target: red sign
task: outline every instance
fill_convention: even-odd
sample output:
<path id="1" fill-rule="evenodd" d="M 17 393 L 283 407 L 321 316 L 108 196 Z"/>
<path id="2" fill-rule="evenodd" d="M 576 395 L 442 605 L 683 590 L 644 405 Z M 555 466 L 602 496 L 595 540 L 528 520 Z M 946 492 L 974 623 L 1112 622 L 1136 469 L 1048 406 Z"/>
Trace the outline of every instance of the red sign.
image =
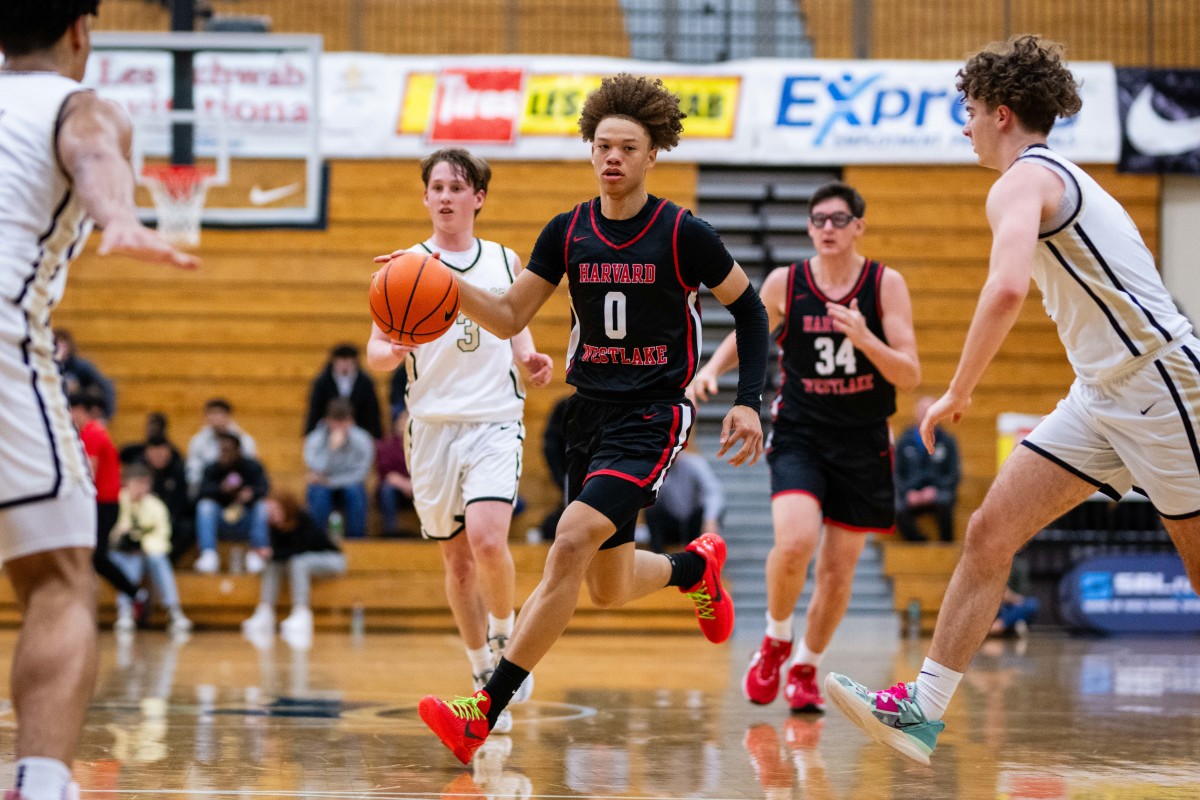
<path id="1" fill-rule="evenodd" d="M 439 72 L 427 140 L 433 143 L 512 143 L 515 137 L 523 108 L 523 69 L 448 69 Z"/>

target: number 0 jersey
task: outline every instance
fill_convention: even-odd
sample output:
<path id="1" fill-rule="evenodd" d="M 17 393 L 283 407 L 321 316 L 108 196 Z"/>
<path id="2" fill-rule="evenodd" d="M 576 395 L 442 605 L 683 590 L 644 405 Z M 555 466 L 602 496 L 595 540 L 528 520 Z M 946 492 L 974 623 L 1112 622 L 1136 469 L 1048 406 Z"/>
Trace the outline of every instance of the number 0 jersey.
<path id="1" fill-rule="evenodd" d="M 522 419 L 524 411 L 524 391 L 513 357 L 512 341 L 500 339 L 461 313 L 451 329 L 434 341 L 423 344 L 406 358 L 405 364 L 409 379 L 406 394 L 407 406 L 414 419 L 442 422 L 506 422 Z M 499 295 L 507 291 L 514 279 L 515 252 L 495 242 L 477 239 L 475 250 L 464 253 L 442 253 L 443 263 L 473 285 Z M 428 254 L 435 249 L 429 241 L 410 248 L 413 252 Z"/>
<path id="2" fill-rule="evenodd" d="M 603 219 L 598 198 L 582 203 L 571 212 L 558 216 L 541 233 L 528 269 L 555 285 L 567 274 L 572 308 L 572 327 L 567 357 L 567 381 L 592 399 L 649 402 L 678 400 L 693 376 L 700 355 L 701 319 L 697 300 L 700 282 L 715 287 L 728 275 L 734 263 L 712 228 L 669 200 L 650 197 L 641 211 L 628 221 Z"/>
<path id="3" fill-rule="evenodd" d="M 826 310 L 826 302 L 847 306 L 855 299 L 869 330 L 886 343 L 880 311 L 880 285 L 885 268 L 883 264 L 867 259 L 855 287 L 843 298 L 829 299 L 816 285 L 809 260 L 789 267 L 787 297 L 784 321 L 777 336 L 783 379 L 772 409 L 775 425 L 856 427 L 874 424 L 887 419 L 895 412 L 895 390 L 869 358 L 855 347 L 845 335 L 836 331 Z"/>

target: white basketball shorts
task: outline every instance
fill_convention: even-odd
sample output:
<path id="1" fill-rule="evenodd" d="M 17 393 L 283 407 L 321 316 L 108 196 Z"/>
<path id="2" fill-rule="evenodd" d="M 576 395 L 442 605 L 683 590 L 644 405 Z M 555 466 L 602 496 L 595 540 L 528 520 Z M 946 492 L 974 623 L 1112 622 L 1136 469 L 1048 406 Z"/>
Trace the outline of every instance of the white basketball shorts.
<path id="1" fill-rule="evenodd" d="M 522 466 L 524 427 L 522 422 L 485 423 L 430 422 L 412 419 L 406 437 L 409 470 L 412 478 L 414 505 L 420 519 L 423 536 L 430 539 L 450 539 L 465 528 L 465 509 L 470 503 L 484 501 L 515 503 Z"/>
<path id="2" fill-rule="evenodd" d="M 1200 516 L 1200 341 L 1191 336 L 1169 351 L 1147 359 L 1132 372 L 1106 384 L 1086 384 L 1076 379 L 1065 399 L 1030 433 L 1023 444 L 1091 483 L 1116 499 L 1132 488 L 1147 496 L 1161 515 L 1171 520 Z"/>

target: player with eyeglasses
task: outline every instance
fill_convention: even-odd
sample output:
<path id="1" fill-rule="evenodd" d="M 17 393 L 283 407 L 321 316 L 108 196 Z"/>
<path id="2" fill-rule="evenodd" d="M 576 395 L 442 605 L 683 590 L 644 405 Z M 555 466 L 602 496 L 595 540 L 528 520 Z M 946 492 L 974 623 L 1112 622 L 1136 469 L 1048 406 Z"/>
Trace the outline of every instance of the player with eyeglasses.
<path id="1" fill-rule="evenodd" d="M 889 418 L 895 411 L 895 389 L 912 390 L 921 382 L 910 299 L 904 278 L 897 272 L 858 253 L 857 244 L 864 231 L 865 202 L 857 190 L 836 181 L 818 188 L 811 198 L 808 230 L 817 256 L 770 272 L 760 291 L 781 354 L 783 381 L 772 407 L 773 428 L 766 447 L 771 480 L 774 545 L 766 560 L 768 606 L 765 635 L 743 678 L 743 693 L 751 703 L 770 704 L 778 694 L 783 666 L 787 663 L 785 696 L 792 712 L 824 711 L 816 672 L 849 603 L 855 568 L 868 532 L 891 532 L 896 521 Z M 717 391 L 717 377 L 737 364 L 736 342 L 730 334 L 689 386 L 689 396 L 701 402 Z M 794 611 L 814 554 L 817 558 L 815 590 L 808 608 L 803 640 L 794 648 Z"/>

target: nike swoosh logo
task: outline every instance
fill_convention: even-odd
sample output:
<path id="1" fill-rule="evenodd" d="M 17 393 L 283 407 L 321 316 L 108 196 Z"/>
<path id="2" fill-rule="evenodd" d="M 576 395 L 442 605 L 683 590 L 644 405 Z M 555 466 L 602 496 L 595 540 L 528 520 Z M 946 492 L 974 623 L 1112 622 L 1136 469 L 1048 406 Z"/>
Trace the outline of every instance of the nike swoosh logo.
<path id="1" fill-rule="evenodd" d="M 582 241 L 588 237 L 585 235 L 583 236 L 573 237 L 573 242 L 578 242 Z"/>
<path id="2" fill-rule="evenodd" d="M 474 739 L 481 740 L 485 738 L 473 733 L 469 725 L 464 728 L 464 737 Z"/>
<path id="3" fill-rule="evenodd" d="M 1151 404 L 1144 409 L 1140 410 L 1140 414 L 1144 416 L 1156 405 L 1158 401 Z"/>
<path id="4" fill-rule="evenodd" d="M 300 191 L 302 185 L 298 182 L 271 189 L 264 189 L 256 184 L 250 189 L 249 198 L 251 205 L 261 206 L 270 204 L 286 198 Z"/>
<path id="5" fill-rule="evenodd" d="M 648 420 L 653 419 L 656 415 L 653 413 L 647 415 L 643 415 L 643 420 Z"/>
<path id="6" fill-rule="evenodd" d="M 444 317 L 444 321 L 450 321 L 455 314 L 455 310 L 447 310 Z"/>
<path id="7" fill-rule="evenodd" d="M 1153 99 L 1156 92 L 1152 86 L 1146 85 L 1132 102 L 1128 111 L 1126 121 L 1126 135 L 1132 145 L 1141 153 L 1150 156 L 1167 156 L 1183 154 L 1200 148 L 1200 118 L 1170 120 L 1163 117 L 1154 108 Z"/>

